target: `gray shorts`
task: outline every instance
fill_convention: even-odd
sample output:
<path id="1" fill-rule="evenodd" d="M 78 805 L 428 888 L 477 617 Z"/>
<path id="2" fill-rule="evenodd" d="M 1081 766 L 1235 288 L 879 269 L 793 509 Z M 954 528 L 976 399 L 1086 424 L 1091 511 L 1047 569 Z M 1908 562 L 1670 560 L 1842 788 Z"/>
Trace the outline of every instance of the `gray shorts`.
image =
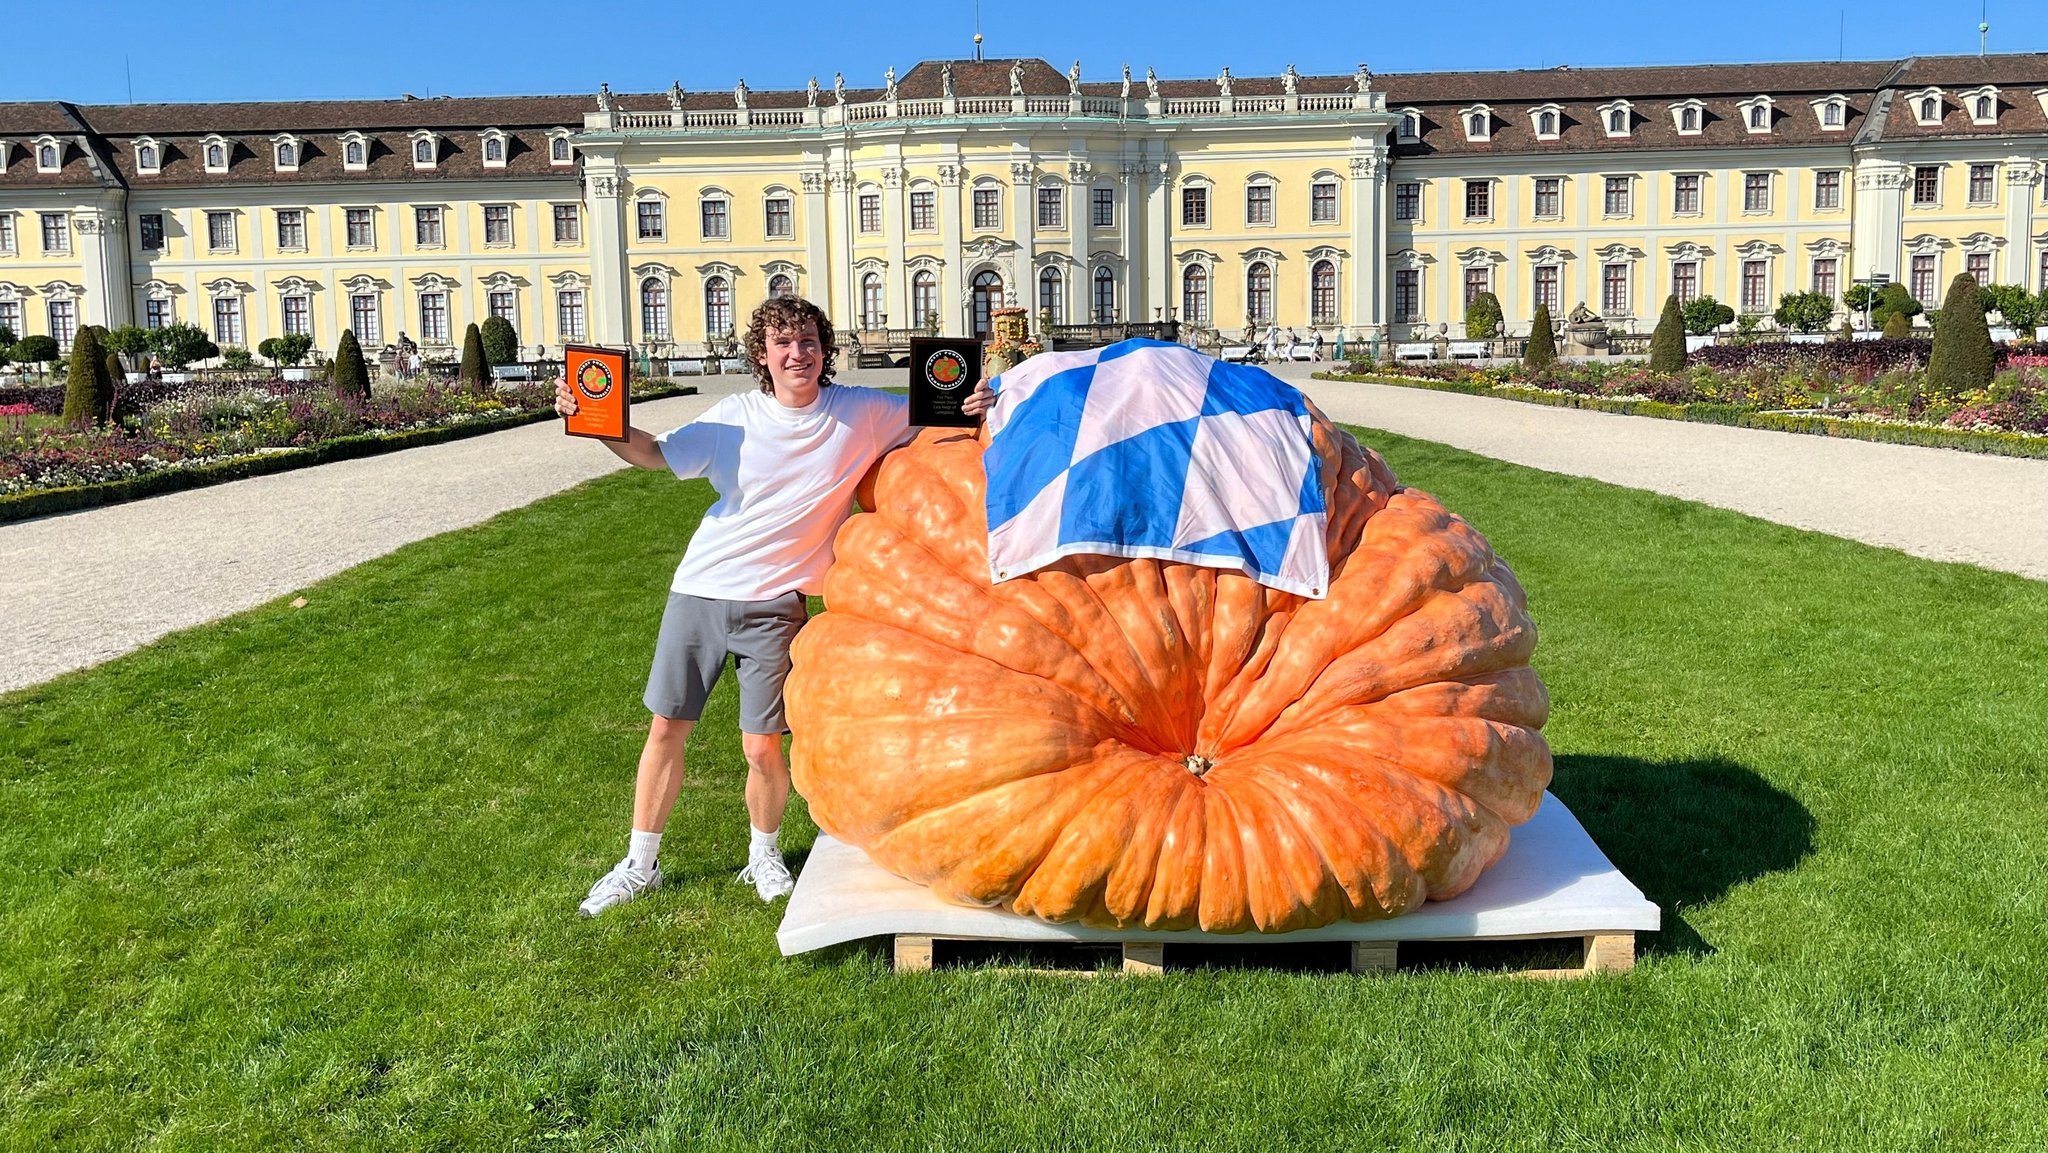
<path id="1" fill-rule="evenodd" d="M 787 731 L 781 690 L 790 668 L 790 645 L 809 616 L 804 594 L 794 591 L 763 601 L 718 601 L 672 592 L 665 606 L 644 701 L 651 713 L 673 719 L 697 720 L 722 672 L 728 653 L 734 658 L 739 688 L 740 727 L 744 733 L 779 734 Z"/>

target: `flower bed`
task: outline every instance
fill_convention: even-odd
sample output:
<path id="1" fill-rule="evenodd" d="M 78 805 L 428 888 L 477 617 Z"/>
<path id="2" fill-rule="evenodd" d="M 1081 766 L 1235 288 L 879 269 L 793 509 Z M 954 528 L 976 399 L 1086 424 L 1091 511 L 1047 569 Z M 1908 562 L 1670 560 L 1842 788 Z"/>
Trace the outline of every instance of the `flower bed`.
<path id="1" fill-rule="evenodd" d="M 80 429 L 37 418 L 48 401 L 41 395 L 0 405 L 0 521 L 13 520 L 425 443 L 431 443 L 553 417 L 551 385 L 533 381 L 481 392 L 437 383 L 406 385 L 364 399 L 342 396 L 324 384 L 266 383 L 134 386 L 117 404 L 117 421 L 109 427 Z M 651 380 L 634 382 L 635 400 L 694 392 L 694 387 Z"/>
<path id="2" fill-rule="evenodd" d="M 1640 363 L 1571 365 L 1531 374 L 1518 365 L 1473 366 L 1439 363 L 1400 366 L 1397 370 L 1355 361 L 1348 378 L 1624 413 L 2048 458 L 2048 368 L 2022 361 L 1999 372 L 1988 388 L 1953 396 L 1930 390 L 1918 365 L 1884 371 L 1824 367 L 1809 359 L 1728 371 L 1697 363 L 1673 374 L 1653 373 Z M 1927 345 L 1925 341 L 1872 341 L 1863 345 Z"/>

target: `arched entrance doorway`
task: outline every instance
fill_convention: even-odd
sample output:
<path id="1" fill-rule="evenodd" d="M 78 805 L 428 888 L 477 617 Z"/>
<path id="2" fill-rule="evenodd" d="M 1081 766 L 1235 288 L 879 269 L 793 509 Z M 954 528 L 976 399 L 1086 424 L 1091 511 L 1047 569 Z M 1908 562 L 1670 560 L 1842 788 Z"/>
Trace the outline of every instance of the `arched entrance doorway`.
<path id="1" fill-rule="evenodd" d="M 971 288 L 971 317 L 972 335 L 979 339 L 987 339 L 992 336 L 992 314 L 994 309 L 1002 306 L 1004 291 L 1002 278 L 992 270 L 984 270 L 973 276 Z"/>

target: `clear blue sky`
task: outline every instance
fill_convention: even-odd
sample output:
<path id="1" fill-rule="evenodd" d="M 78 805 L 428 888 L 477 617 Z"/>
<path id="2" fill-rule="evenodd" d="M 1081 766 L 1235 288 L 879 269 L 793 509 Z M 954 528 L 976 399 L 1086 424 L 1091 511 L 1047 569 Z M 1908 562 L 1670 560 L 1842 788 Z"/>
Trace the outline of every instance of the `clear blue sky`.
<path id="1" fill-rule="evenodd" d="M 692 90 L 729 89 L 741 76 L 754 88 L 800 87 L 809 76 L 845 71 L 850 85 L 879 86 L 885 67 L 971 53 L 975 0 L 855 0 L 807 5 L 686 1 L 495 0 L 490 3 L 374 0 L 182 3 L 178 0 L 34 3 L 12 0 L 0 28 L 0 99 L 114 103 L 135 101 L 209 101 L 582 92 L 608 81 L 615 90 L 659 90 L 678 78 Z M 1319 2 L 1126 4 L 1108 0 L 983 0 L 981 20 L 989 56 L 1036 55 L 1062 68 L 1079 56 L 1087 78 L 1109 78 L 1128 60 L 1140 75 L 1149 63 L 1164 77 L 1207 76 L 1227 64 L 1237 75 L 1276 74 L 1292 61 L 1303 73 L 1351 72 L 1362 59 L 1377 72 L 1815 59 L 1975 53 L 1981 0 L 1868 0 L 1855 4 L 1774 0 L 1637 0 L 1586 9 L 1516 0 L 1457 0 L 1449 3 Z M 2048 51 L 2048 0 L 1989 0 L 1992 52 Z"/>

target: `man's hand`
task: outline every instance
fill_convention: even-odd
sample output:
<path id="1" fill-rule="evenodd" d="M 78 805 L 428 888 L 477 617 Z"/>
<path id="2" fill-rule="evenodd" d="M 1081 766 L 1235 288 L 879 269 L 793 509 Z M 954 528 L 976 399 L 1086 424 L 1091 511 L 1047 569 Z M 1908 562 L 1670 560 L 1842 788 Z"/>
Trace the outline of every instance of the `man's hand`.
<path id="1" fill-rule="evenodd" d="M 574 391 L 566 378 L 556 378 L 554 406 L 558 414 L 566 418 L 575 415 L 579 407 Z"/>
<path id="2" fill-rule="evenodd" d="M 976 388 L 962 403 L 961 411 L 968 416 L 981 416 L 994 404 L 995 395 L 986 381 L 982 381 Z"/>

